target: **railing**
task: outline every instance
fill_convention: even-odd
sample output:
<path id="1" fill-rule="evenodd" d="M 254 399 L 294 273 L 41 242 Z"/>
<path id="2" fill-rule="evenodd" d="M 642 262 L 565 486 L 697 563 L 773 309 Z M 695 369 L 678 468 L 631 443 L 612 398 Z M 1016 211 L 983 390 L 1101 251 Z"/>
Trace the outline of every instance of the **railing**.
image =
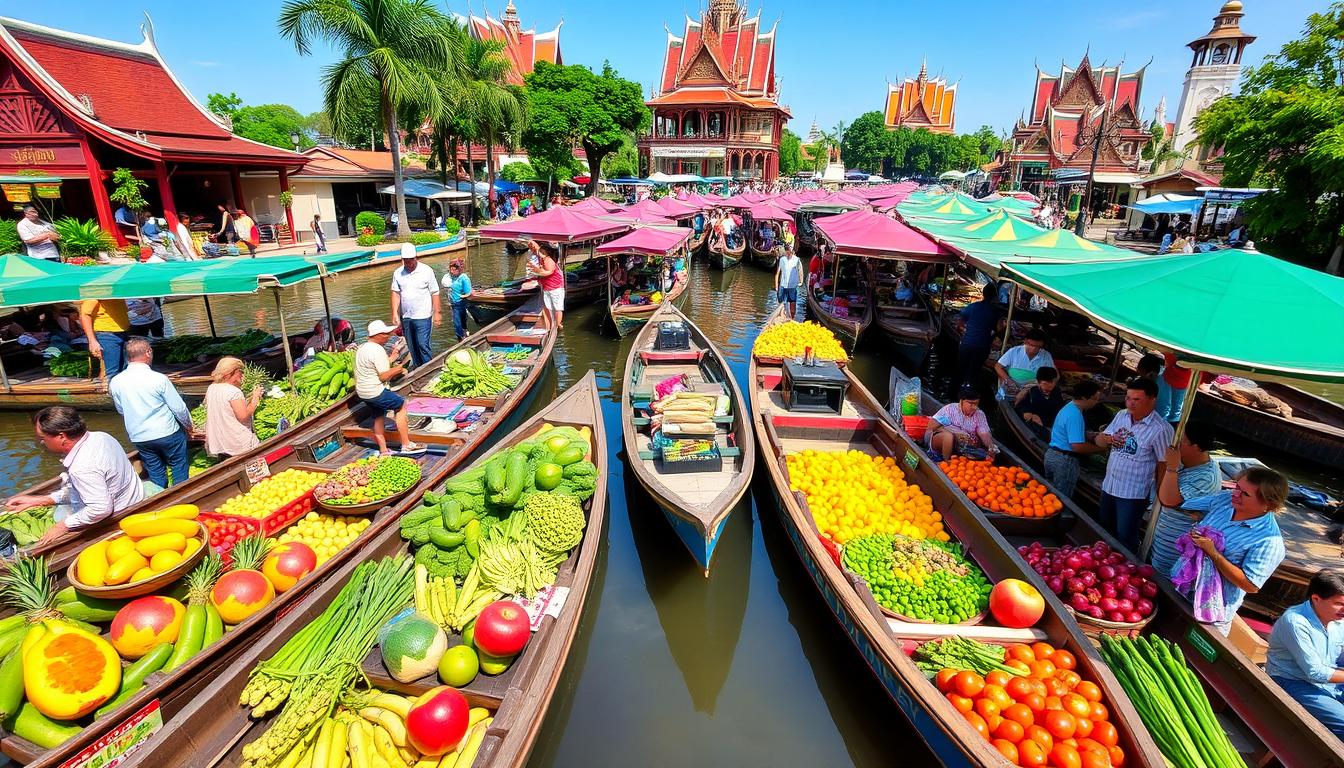
<path id="1" fill-rule="evenodd" d="M 723 133 L 714 135 L 703 133 L 689 136 L 681 135 L 666 135 L 650 133 L 645 133 L 639 136 L 638 141 L 642 143 L 657 143 L 661 144 L 676 143 L 681 143 L 728 142 L 738 144 L 752 144 L 764 146 L 769 146 L 772 142 L 772 135 L 768 133 L 729 133 Z"/>

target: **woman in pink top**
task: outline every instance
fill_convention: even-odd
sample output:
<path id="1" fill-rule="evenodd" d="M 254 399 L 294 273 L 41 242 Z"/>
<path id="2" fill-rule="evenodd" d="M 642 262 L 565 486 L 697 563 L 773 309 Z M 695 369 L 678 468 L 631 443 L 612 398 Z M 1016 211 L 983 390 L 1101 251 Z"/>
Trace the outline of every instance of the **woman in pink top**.
<path id="1" fill-rule="evenodd" d="M 564 269 L 550 256 L 548 251 L 540 248 L 536 241 L 531 241 L 530 246 L 539 257 L 539 265 L 533 275 L 539 279 L 543 300 L 542 319 L 539 328 L 549 328 L 553 324 L 558 330 L 563 328 L 563 320 L 565 281 Z"/>
<path id="2" fill-rule="evenodd" d="M 207 414 L 205 426 L 206 448 L 208 453 L 215 456 L 236 456 L 255 448 L 260 442 L 253 430 L 252 419 L 262 395 L 261 387 L 255 387 L 248 397 L 240 390 L 244 367 L 240 359 L 233 357 L 225 357 L 220 359 L 211 375 L 213 382 L 207 389 L 204 402 Z"/>
<path id="3" fill-rule="evenodd" d="M 986 416 L 978 407 L 980 397 L 978 392 L 973 386 L 967 385 L 961 388 L 958 402 L 946 405 L 933 416 L 928 426 L 927 437 L 928 446 L 939 454 L 941 459 L 947 459 L 957 453 L 978 459 L 997 454 L 997 448 L 991 435 Z"/>

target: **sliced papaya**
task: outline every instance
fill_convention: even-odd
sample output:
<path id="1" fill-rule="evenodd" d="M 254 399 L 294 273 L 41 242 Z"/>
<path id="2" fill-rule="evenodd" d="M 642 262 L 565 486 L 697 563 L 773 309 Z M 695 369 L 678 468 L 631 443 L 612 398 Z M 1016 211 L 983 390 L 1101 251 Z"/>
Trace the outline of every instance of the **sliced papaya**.
<path id="1" fill-rule="evenodd" d="M 110 643 L 97 635 L 65 622 L 51 620 L 43 622 L 47 630 L 25 653 L 23 659 L 24 688 L 27 699 L 44 715 L 54 720 L 67 721 L 77 719 L 93 711 L 117 694 L 120 687 L 122 668 L 117 652 Z"/>

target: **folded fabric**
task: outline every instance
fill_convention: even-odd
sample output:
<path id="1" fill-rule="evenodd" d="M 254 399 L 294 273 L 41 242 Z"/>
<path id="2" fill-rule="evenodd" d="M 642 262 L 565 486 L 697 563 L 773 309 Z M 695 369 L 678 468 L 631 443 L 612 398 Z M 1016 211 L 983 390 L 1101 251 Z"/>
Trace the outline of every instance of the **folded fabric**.
<path id="1" fill-rule="evenodd" d="M 1230 619 L 1224 597 L 1222 578 L 1210 557 L 1192 541 L 1190 534 L 1186 533 L 1177 538 L 1176 547 L 1178 555 L 1176 565 L 1172 575 L 1173 584 L 1178 592 L 1191 598 L 1194 617 L 1201 623 L 1222 624 Z M 1202 526 L 1193 530 L 1214 542 L 1215 548 L 1221 552 L 1224 546 L 1224 536 L 1220 531 Z"/>

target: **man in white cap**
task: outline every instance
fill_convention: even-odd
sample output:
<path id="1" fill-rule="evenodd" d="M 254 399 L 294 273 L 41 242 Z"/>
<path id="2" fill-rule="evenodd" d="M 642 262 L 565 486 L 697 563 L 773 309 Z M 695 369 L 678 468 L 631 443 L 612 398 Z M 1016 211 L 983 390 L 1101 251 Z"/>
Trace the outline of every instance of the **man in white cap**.
<path id="1" fill-rule="evenodd" d="M 356 352 L 354 366 L 355 387 L 357 396 L 374 410 L 372 432 L 381 455 L 391 455 L 386 441 L 384 420 L 387 412 L 393 412 L 400 443 L 400 453 L 404 455 L 424 453 L 426 448 L 410 441 L 406 400 L 386 386 L 386 382 L 406 372 L 406 367 L 402 364 L 392 366 L 385 345 L 396 328 L 376 319 L 367 326 L 368 341 L 361 345 Z"/>
<path id="2" fill-rule="evenodd" d="M 402 265 L 393 273 L 391 285 L 391 306 L 393 318 L 399 319 L 405 340 L 410 350 L 413 368 L 418 368 L 428 362 L 431 357 L 431 330 L 442 323 L 440 292 L 437 279 L 431 267 L 418 262 L 415 247 L 410 243 L 402 243 L 401 250 Z"/>

